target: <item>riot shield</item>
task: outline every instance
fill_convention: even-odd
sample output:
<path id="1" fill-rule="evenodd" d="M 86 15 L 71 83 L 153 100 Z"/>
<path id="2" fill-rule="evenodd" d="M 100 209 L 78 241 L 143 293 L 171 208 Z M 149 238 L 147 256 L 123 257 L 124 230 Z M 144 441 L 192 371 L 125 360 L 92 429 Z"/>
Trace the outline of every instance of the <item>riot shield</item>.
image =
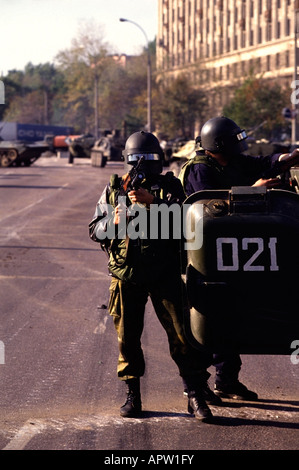
<path id="1" fill-rule="evenodd" d="M 185 280 L 190 307 L 185 316 L 186 333 L 190 342 L 197 348 L 204 348 L 211 352 L 238 352 L 242 354 L 290 354 L 292 342 L 299 339 L 299 309 L 298 305 L 299 277 L 299 195 L 286 190 L 268 190 L 264 188 L 244 187 L 236 187 L 229 190 L 206 190 L 195 193 L 184 201 L 186 223 L 191 226 L 190 235 L 185 236 Z M 192 232 L 201 231 L 202 241 L 200 245 L 192 243 Z"/>

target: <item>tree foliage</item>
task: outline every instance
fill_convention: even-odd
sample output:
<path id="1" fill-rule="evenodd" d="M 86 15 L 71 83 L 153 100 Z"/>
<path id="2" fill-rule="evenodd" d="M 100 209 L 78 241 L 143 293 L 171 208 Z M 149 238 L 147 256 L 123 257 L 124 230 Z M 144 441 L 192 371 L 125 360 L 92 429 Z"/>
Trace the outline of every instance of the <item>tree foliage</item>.
<path id="1" fill-rule="evenodd" d="M 73 126 L 76 133 L 95 132 L 95 88 L 98 95 L 99 125 L 101 129 L 126 128 L 127 134 L 146 127 L 147 119 L 147 70 L 148 52 L 150 53 L 152 68 L 152 108 L 155 128 L 173 137 L 180 135 L 187 137 L 191 136 L 195 120 L 199 118 L 205 104 L 203 94 L 192 87 L 186 76 L 181 76 L 167 87 L 159 88 L 155 82 L 155 40 L 149 43 L 149 51 L 145 47 L 139 56 L 127 57 L 124 65 L 121 56 L 114 55 L 111 46 L 105 42 L 102 27 L 93 21 L 80 23 L 78 32 L 69 49 L 60 51 L 53 64 L 46 63 L 34 66 L 29 62 L 23 71 L 12 70 L 4 79 L 7 105 L 0 107 L 0 119 L 25 123 L 53 124 Z"/>
<path id="2" fill-rule="evenodd" d="M 160 124 L 161 132 L 172 137 L 179 136 L 185 139 L 193 138 L 194 132 L 194 126 L 197 120 L 201 120 L 207 105 L 206 96 L 200 88 L 195 89 L 192 85 L 188 77 L 182 74 L 175 79 L 166 87 L 160 89 L 159 101 L 156 105 L 157 113 L 157 119 Z"/>
<path id="3" fill-rule="evenodd" d="M 95 132 L 95 89 L 98 95 L 99 125 L 100 129 L 127 129 L 127 134 L 146 127 L 147 119 L 147 68 L 148 52 L 145 47 L 139 56 L 126 57 L 125 65 L 122 61 L 123 57 L 114 54 L 111 46 L 105 42 L 101 26 L 91 21 L 81 24 L 77 34 L 69 49 L 60 51 L 53 64 L 48 63 L 36 65 L 28 64 L 23 71 L 12 70 L 4 78 L 6 104 L 0 106 L 0 119 L 25 123 L 49 124 L 73 126 L 76 133 Z M 168 83 L 164 82 L 156 83 L 155 58 L 155 40 L 148 44 L 152 67 L 152 106 L 153 120 L 156 131 L 170 138 L 181 137 L 185 139 L 193 138 L 195 126 L 207 116 L 207 97 L 198 84 L 195 88 L 187 74 L 182 74 Z M 223 112 L 248 130 L 265 121 L 263 132 L 285 124 L 281 111 L 289 99 L 277 84 L 270 85 L 262 78 L 249 77 L 236 92 L 230 104 L 224 108 Z"/>
<path id="4" fill-rule="evenodd" d="M 282 115 L 282 111 L 289 99 L 289 91 L 284 89 L 276 83 L 272 84 L 262 78 L 248 77 L 240 87 L 235 90 L 234 96 L 229 105 L 225 106 L 223 110 L 224 114 L 234 120 L 241 126 L 249 130 L 263 123 L 261 130 L 263 136 L 271 137 L 275 130 L 286 125 L 285 120 Z"/>

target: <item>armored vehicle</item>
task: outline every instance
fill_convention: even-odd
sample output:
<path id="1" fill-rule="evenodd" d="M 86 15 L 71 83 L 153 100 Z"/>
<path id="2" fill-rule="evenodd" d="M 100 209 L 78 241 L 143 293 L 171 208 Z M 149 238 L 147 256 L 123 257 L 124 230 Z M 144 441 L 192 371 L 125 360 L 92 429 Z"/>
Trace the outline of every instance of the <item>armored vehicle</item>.
<path id="1" fill-rule="evenodd" d="M 74 136 L 70 136 L 66 138 L 66 144 L 68 145 L 70 154 L 72 158 L 78 157 L 85 158 L 90 158 L 91 154 L 91 150 L 95 142 L 95 138 L 93 135 L 89 134 L 82 134 L 84 135 Z"/>
<path id="2" fill-rule="evenodd" d="M 196 348 L 204 348 L 214 353 L 236 351 L 242 354 L 291 354 L 293 341 L 299 340 L 298 287 L 299 275 L 299 194 L 288 190 L 278 189 L 267 190 L 261 187 L 235 187 L 230 190 L 206 190 L 197 192 L 186 199 L 183 206 L 187 215 L 184 222 L 188 225 L 190 234 L 185 240 L 187 251 L 182 250 L 185 267 L 185 278 L 191 312 L 186 314 L 186 327 L 190 341 Z M 192 234 L 196 234 L 196 244 Z"/>
<path id="3" fill-rule="evenodd" d="M 0 140 L 0 167 L 21 166 L 29 166 L 33 163 L 40 157 L 42 153 L 47 151 L 49 149 L 49 145 L 45 141 L 37 142 L 9 141 Z"/>
<path id="4" fill-rule="evenodd" d="M 91 150 L 91 162 L 92 166 L 101 167 L 105 167 L 107 161 L 122 161 L 122 151 L 125 146 L 125 139 L 121 137 L 119 129 L 112 131 L 106 131 L 102 137 L 96 141 L 94 145 Z"/>
<path id="5" fill-rule="evenodd" d="M 268 155 L 276 153 L 289 153 L 291 148 L 291 144 L 287 142 L 269 141 L 264 139 L 258 140 L 254 140 L 253 138 L 249 137 L 247 141 L 248 149 L 246 153 L 254 156 L 257 155 Z"/>

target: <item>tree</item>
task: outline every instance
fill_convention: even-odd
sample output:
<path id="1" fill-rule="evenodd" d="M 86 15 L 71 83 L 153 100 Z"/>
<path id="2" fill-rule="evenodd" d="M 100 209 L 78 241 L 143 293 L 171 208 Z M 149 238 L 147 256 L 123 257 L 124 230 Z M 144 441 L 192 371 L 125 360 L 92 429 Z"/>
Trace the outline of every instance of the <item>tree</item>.
<path id="1" fill-rule="evenodd" d="M 82 25 L 77 36 L 73 41 L 70 49 L 60 52 L 56 59 L 59 70 L 65 75 L 66 91 L 62 101 L 68 123 L 89 132 L 94 133 L 97 120 L 101 129 L 109 129 L 122 128 L 126 121 L 129 132 L 144 127 L 146 121 L 147 98 L 146 93 L 147 82 L 146 69 L 147 52 L 144 50 L 140 56 L 127 57 L 124 65 L 118 55 L 114 55 L 111 50 L 111 46 L 105 42 L 100 27 L 93 22 L 89 22 Z M 95 97 L 98 103 L 98 119 L 95 113 Z M 154 42 L 149 45 L 151 52 Z"/>
<path id="2" fill-rule="evenodd" d="M 201 89 L 193 87 L 190 81 L 186 75 L 179 75 L 167 88 L 160 87 L 159 104 L 156 102 L 156 120 L 158 123 L 160 132 L 171 137 L 175 137 L 179 136 L 185 139 L 193 138 L 196 121 L 201 119 L 207 106 L 207 101 L 205 95 Z"/>
<path id="3" fill-rule="evenodd" d="M 17 121 L 25 123 L 45 123 L 73 126 L 75 133 L 82 133 L 86 132 L 95 133 L 95 128 L 108 129 L 121 129 L 125 123 L 128 132 L 133 132 L 145 127 L 147 120 L 147 73 L 146 69 L 147 57 L 147 48 L 138 56 L 127 56 L 125 63 L 121 60 L 122 56 L 114 55 L 110 45 L 105 42 L 101 27 L 92 21 L 81 23 L 77 34 L 69 49 L 63 50 L 56 56 L 54 64 L 41 64 L 35 67 L 30 63 L 26 66 L 24 71 L 11 71 L 3 80 L 5 84 L 6 103 L 0 111 L 6 120 Z M 154 80 L 155 50 L 155 40 L 148 44 L 152 61 L 153 82 L 152 87 L 154 101 L 156 93 Z M 98 117 L 94 111 L 98 109 Z"/>
<path id="4" fill-rule="evenodd" d="M 283 89 L 276 83 L 272 84 L 268 81 L 262 78 L 248 77 L 240 87 L 235 90 L 234 96 L 229 105 L 225 106 L 223 110 L 224 114 L 234 120 L 240 126 L 248 130 L 257 126 L 262 123 L 264 123 L 260 131 L 264 136 L 269 137 L 274 134 L 277 129 L 285 126 L 285 120 L 282 115 L 283 108 L 286 107 L 289 100 L 289 91 Z"/>
<path id="5" fill-rule="evenodd" d="M 53 120 L 51 119 L 52 107 L 52 101 L 56 93 L 60 86 L 61 77 L 59 73 L 52 64 L 47 63 L 34 66 L 28 62 L 23 72 L 13 71 L 9 72 L 8 76 L 4 80 L 7 93 L 6 102 L 3 118 L 8 121 L 18 121 L 24 123 L 48 124 Z"/>
<path id="6" fill-rule="evenodd" d="M 77 36 L 73 41 L 70 49 L 62 51 L 57 55 L 56 60 L 59 70 L 64 74 L 66 86 L 65 94 L 62 98 L 62 105 L 64 109 L 65 119 L 77 129 L 81 129 L 84 132 L 98 133 L 99 122 L 97 113 L 100 107 L 99 95 L 101 97 L 101 89 L 104 82 L 105 71 L 112 59 L 108 54 L 109 46 L 104 40 L 101 26 L 92 21 L 81 23 Z"/>

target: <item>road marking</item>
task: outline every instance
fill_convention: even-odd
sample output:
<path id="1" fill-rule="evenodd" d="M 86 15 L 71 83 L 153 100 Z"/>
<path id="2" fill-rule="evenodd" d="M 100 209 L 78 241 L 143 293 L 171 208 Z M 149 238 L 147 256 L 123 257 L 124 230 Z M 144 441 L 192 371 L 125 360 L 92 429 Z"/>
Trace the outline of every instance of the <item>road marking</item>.
<path id="1" fill-rule="evenodd" d="M 28 421 L 17 433 L 15 436 L 2 450 L 20 450 L 24 449 L 27 444 L 35 435 L 39 433 L 47 427 L 44 423 L 40 422 L 34 422 Z"/>
<path id="2" fill-rule="evenodd" d="M 90 417 L 75 417 L 68 421 L 64 421 L 59 419 L 41 420 L 28 420 L 12 439 L 2 450 L 23 450 L 30 441 L 33 438 L 38 434 L 44 431 L 49 431 L 52 429 L 61 432 L 66 429 L 86 430 L 94 427 L 95 429 L 106 426 L 114 426 L 126 424 L 126 420 L 109 416 L 92 416 Z M 134 419 L 134 423 L 143 421 L 140 419 Z"/>
<path id="3" fill-rule="evenodd" d="M 66 420 L 53 418 L 41 420 L 29 419 L 11 440 L 2 450 L 23 450 L 30 441 L 38 434 L 54 431 L 60 432 L 72 430 L 72 431 L 97 430 L 107 426 L 116 427 L 133 426 L 139 423 L 149 426 L 159 424 L 162 422 L 168 421 L 180 423 L 188 419 L 197 421 L 184 411 L 175 409 L 164 413 L 158 416 L 150 412 L 145 421 L 142 417 L 129 419 L 114 416 L 110 414 L 96 415 L 87 416 L 85 415 L 74 417 Z M 257 419 L 262 425 L 263 421 L 267 426 L 271 422 L 274 427 L 282 423 L 297 423 L 295 414 L 299 411 L 298 406 L 294 406 L 287 404 L 287 410 L 280 410 L 281 404 L 273 402 L 270 406 L 277 406 L 276 410 L 269 409 L 245 407 L 244 403 L 239 407 L 211 407 L 215 418 L 227 419 L 231 420 L 236 419 L 240 421 L 239 426 L 244 422 L 244 426 L 248 425 L 251 420 L 254 423 Z M 257 405 L 264 404 L 261 400 Z"/>
<path id="4" fill-rule="evenodd" d="M 108 318 L 108 316 L 104 317 L 104 320 L 100 322 L 97 326 L 94 331 L 94 334 L 104 334 L 106 330 L 106 325 Z"/>

